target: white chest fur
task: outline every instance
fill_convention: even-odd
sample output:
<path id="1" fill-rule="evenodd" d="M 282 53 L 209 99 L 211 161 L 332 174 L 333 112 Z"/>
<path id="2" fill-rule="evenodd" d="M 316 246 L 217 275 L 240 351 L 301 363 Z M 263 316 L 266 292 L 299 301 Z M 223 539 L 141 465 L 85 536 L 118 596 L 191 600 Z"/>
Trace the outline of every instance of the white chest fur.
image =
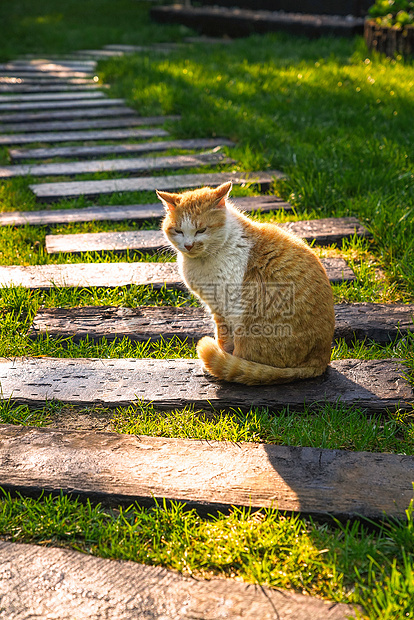
<path id="1" fill-rule="evenodd" d="M 231 324 L 237 323 L 237 318 L 243 314 L 242 299 L 242 286 L 246 270 L 251 245 L 243 233 L 243 228 L 236 218 L 230 215 L 226 227 L 228 233 L 222 247 L 213 253 L 197 258 L 191 258 L 179 253 L 178 261 L 181 274 L 188 287 L 206 304 L 212 313 L 221 315 Z"/>

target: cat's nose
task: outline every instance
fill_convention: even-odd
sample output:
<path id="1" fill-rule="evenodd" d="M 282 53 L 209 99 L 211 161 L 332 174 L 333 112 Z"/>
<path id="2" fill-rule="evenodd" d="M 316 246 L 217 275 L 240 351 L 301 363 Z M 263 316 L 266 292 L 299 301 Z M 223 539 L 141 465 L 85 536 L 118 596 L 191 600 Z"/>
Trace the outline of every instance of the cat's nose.
<path id="1" fill-rule="evenodd" d="M 194 243 L 190 243 L 192 244 L 184 244 L 184 247 L 189 251 L 194 247 Z"/>

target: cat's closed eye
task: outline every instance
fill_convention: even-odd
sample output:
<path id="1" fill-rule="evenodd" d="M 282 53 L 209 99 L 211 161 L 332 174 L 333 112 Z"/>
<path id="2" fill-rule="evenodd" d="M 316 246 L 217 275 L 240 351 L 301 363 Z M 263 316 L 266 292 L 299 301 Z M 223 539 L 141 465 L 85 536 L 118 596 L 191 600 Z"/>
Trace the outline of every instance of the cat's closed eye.
<path id="1" fill-rule="evenodd" d="M 195 234 L 198 235 L 196 234 L 201 234 L 205 232 L 206 232 L 207 228 L 205 227 L 206 228 L 198 229 Z"/>
<path id="2" fill-rule="evenodd" d="M 175 228 L 176 229 L 173 229 L 176 234 L 183 234 L 183 231 L 179 229 Z"/>

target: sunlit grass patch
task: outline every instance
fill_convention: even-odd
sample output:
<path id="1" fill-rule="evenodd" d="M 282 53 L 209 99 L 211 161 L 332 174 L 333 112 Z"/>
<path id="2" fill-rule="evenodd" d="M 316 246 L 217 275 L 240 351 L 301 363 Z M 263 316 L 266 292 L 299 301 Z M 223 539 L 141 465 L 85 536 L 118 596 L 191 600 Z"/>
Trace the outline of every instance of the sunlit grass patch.
<path id="1" fill-rule="evenodd" d="M 0 503 L 0 530 L 4 538 L 11 541 L 62 546 L 106 558 L 113 558 L 163 566 L 198 578 L 215 576 L 240 579 L 247 582 L 311 594 L 335 601 L 363 605 L 361 618 L 372 620 L 394 620 L 398 617 L 413 618 L 411 602 L 413 590 L 414 556 L 412 545 L 412 503 L 407 509 L 407 522 L 385 524 L 375 529 L 360 521 L 343 524 L 321 524 L 268 509 L 256 512 L 244 509 L 234 509 L 227 515 L 220 514 L 204 519 L 181 503 L 157 504 L 149 510 L 135 506 L 109 510 L 62 496 L 58 497 L 44 496 L 39 500 L 20 497 L 12 498 L 5 493 Z"/>

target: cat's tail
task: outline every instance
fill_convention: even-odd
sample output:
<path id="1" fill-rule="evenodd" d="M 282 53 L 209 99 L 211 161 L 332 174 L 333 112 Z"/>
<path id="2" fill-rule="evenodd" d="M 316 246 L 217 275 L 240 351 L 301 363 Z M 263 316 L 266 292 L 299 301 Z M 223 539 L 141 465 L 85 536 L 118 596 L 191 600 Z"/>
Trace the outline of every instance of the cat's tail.
<path id="1" fill-rule="evenodd" d="M 325 370 L 324 366 L 313 367 L 280 368 L 267 365 L 237 357 L 222 350 L 214 339 L 210 337 L 204 337 L 197 343 L 197 350 L 199 357 L 202 361 L 206 370 L 211 374 L 219 379 L 227 381 L 240 383 L 248 385 L 255 385 L 288 383 L 298 379 L 304 379 L 320 376 Z"/>

